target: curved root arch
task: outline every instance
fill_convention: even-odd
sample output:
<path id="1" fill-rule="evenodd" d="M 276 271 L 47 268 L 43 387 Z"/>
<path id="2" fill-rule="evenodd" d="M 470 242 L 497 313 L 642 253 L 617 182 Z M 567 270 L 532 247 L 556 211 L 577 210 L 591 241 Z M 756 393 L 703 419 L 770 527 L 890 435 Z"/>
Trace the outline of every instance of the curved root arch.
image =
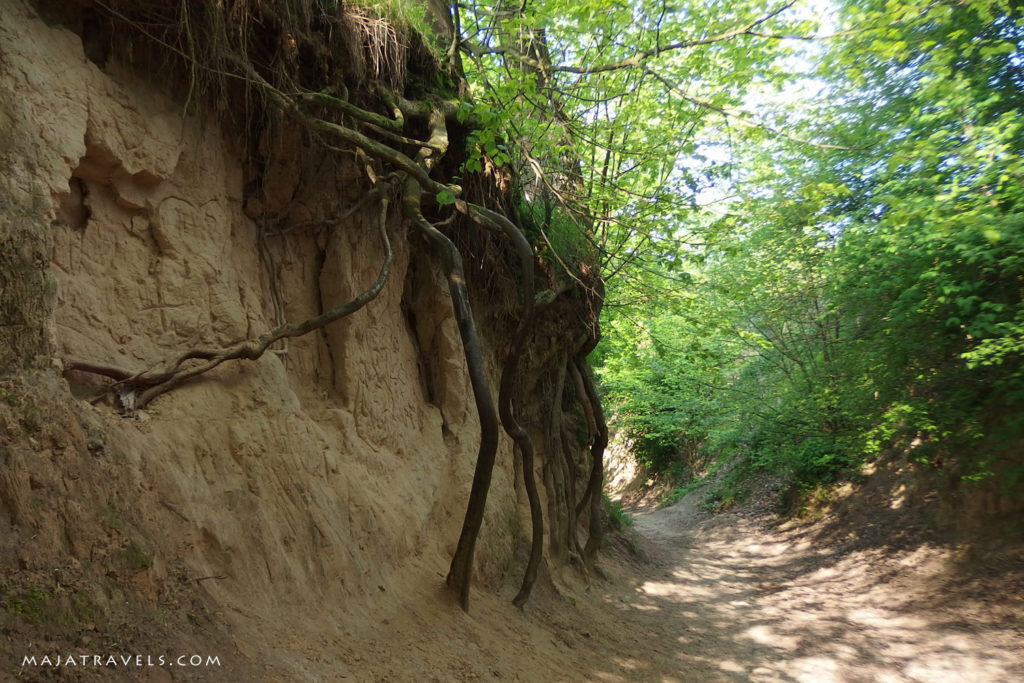
<path id="1" fill-rule="evenodd" d="M 524 483 L 531 514 L 532 540 L 529 560 L 515 604 L 521 607 L 530 595 L 543 556 L 544 522 L 534 472 L 536 451 L 528 432 L 517 419 L 513 404 L 513 392 L 535 315 L 534 251 L 520 229 L 506 216 L 458 198 L 454 207 L 477 223 L 508 237 L 518 254 L 522 298 L 514 338 L 502 369 L 496 412 L 483 352 L 472 313 L 461 256 L 451 240 L 423 216 L 424 200 L 442 195 L 459 198 L 463 188 L 433 179 L 432 173 L 448 150 L 448 123 L 455 120 L 457 102 L 410 102 L 389 91 L 376 93 L 392 107 L 392 118 L 359 108 L 346 100 L 316 92 L 287 94 L 272 84 L 241 54 L 224 55 L 225 62 L 238 71 L 234 76 L 324 140 L 328 148 L 347 153 L 353 149 L 380 164 L 401 189 L 403 216 L 427 238 L 442 264 L 453 303 L 480 422 L 480 444 L 463 527 L 446 581 L 468 610 L 475 544 L 481 528 L 499 440 L 499 418 L 523 460 Z M 361 309 L 377 297 L 390 276 L 393 255 L 386 229 L 388 199 L 378 186 L 372 193 L 380 197 L 379 231 L 387 254 L 376 281 L 354 299 L 299 324 L 285 324 L 259 337 L 219 349 L 189 349 L 160 368 L 139 372 L 68 358 L 64 368 L 110 377 L 126 412 L 143 408 L 155 398 L 231 360 L 257 360 L 277 341 L 310 333 Z M 582 554 L 592 558 L 599 543 L 600 455 L 608 434 L 598 426 L 592 446 L 592 471 L 585 495 L 591 503 L 590 537 Z M 420 140 L 406 133 L 410 121 L 426 124 L 430 139 Z M 601 413 L 591 381 L 584 400 L 593 414 Z M 578 553 L 574 514 L 570 515 L 572 522 L 570 555 Z M 587 376 L 581 354 L 573 362 Z M 367 173 L 376 185 L 378 174 L 367 165 Z M 567 499 L 575 514 L 573 485 Z M 413 157 L 402 151 L 410 145 L 418 150 Z M 566 452 L 566 471 L 572 472 Z M 193 61 L 195 68 L 208 68 Z"/>
<path id="2" fill-rule="evenodd" d="M 152 400 L 190 380 L 214 369 L 224 362 L 235 360 L 258 360 L 275 342 L 288 338 L 302 336 L 358 311 L 378 296 L 390 275 L 393 253 L 387 229 L 388 198 L 382 197 L 380 201 L 379 232 L 385 251 L 385 259 L 374 284 L 351 300 L 299 324 L 285 324 L 253 340 L 246 340 L 225 348 L 215 349 L 190 349 L 161 369 L 135 373 L 119 368 L 73 359 L 65 359 L 64 370 L 74 370 L 106 376 L 116 380 L 111 389 L 116 392 L 125 412 L 130 413 L 146 407 Z M 203 361 L 197 364 L 189 361 Z"/>

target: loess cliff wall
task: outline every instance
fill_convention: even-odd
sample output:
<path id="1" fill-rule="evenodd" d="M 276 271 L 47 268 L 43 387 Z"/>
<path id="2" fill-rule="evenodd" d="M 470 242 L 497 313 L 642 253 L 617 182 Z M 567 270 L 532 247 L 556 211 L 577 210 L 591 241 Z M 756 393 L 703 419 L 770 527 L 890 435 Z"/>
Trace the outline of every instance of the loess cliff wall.
<path id="1" fill-rule="evenodd" d="M 355 155 L 329 155 L 293 123 L 266 123 L 255 144 L 258 158 L 211 117 L 186 114 L 186 103 L 169 93 L 164 77 L 107 56 L 97 60 L 72 21 L 15 0 L 0 3 L 0 334 L 0 615 L 11 662 L 33 641 L 36 652 L 129 649 L 181 653 L 218 651 L 226 662 L 217 675 L 252 674 L 272 667 L 287 679 L 327 666 L 295 657 L 298 642 L 332 643 L 335 659 L 346 657 L 346 642 L 426 592 L 440 592 L 458 536 L 473 473 L 479 427 L 445 280 L 425 240 L 410 233 L 394 201 L 384 217 L 395 256 L 391 274 L 377 300 L 326 329 L 279 344 L 257 361 L 234 361 L 181 386 L 127 418 L 103 391 L 110 381 L 93 373 L 64 370 L 68 358 L 141 371 L 196 346 L 219 347 L 316 315 L 371 286 L 384 261 L 379 204 L 362 202 L 368 187 Z M 477 556 L 477 583 L 495 591 L 520 564 L 529 523 L 510 441 L 503 436 Z M 485 334 L 495 386 L 508 330 L 497 323 Z M 540 369 L 561 342 L 550 324 L 530 351 Z M 566 476 L 564 463 L 554 472 L 542 459 L 538 479 Z M 538 407 L 537 432 L 546 429 L 547 411 Z M 539 369 L 524 381 L 531 386 L 545 384 Z M 489 302 L 474 301 L 485 320 Z"/>

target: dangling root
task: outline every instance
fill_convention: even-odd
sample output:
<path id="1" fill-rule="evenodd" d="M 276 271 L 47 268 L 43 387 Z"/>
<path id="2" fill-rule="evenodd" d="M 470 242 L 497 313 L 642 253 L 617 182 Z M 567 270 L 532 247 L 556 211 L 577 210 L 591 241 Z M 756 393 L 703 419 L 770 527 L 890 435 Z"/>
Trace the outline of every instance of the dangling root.
<path id="1" fill-rule="evenodd" d="M 462 530 L 446 581 L 448 586 L 458 595 L 462 608 L 468 612 L 473 559 L 475 543 L 482 525 L 498 444 L 498 419 L 493 403 L 484 357 L 473 319 L 461 256 L 453 243 L 422 216 L 421 208 L 422 188 L 411 178 L 405 185 L 404 204 L 406 217 L 428 238 L 441 258 L 462 342 L 481 427 L 481 438 L 470 496 Z"/>
<path id="2" fill-rule="evenodd" d="M 242 359 L 257 360 L 276 342 L 282 339 L 304 335 L 360 310 L 380 293 L 390 274 L 393 254 L 387 231 L 388 198 L 382 196 L 379 220 L 379 232 L 386 251 L 385 260 L 374 284 L 353 299 L 299 324 L 285 324 L 253 340 L 246 340 L 222 349 L 189 349 L 161 371 L 150 370 L 134 373 L 120 368 L 67 358 L 63 363 L 66 371 L 72 370 L 107 376 L 117 381 L 110 389 L 118 394 L 124 412 L 130 413 L 146 407 L 152 400 L 189 380 L 212 370 L 226 361 Z M 187 364 L 196 360 L 205 361 L 198 364 Z"/>
<path id="3" fill-rule="evenodd" d="M 543 514 L 535 477 L 535 455 L 533 442 L 528 433 L 516 419 L 512 409 L 512 395 L 519 364 L 535 315 L 534 255 L 531 246 L 521 231 L 504 216 L 475 205 L 467 205 L 468 213 L 474 220 L 487 226 L 501 229 L 512 241 L 520 258 L 522 309 L 517 327 L 503 370 L 499 388 L 499 410 L 502 424 L 507 434 L 512 438 L 522 457 L 524 486 L 527 493 L 531 515 L 532 542 L 530 555 L 521 588 L 512 603 L 521 608 L 528 599 L 536 579 L 543 553 L 544 532 Z"/>
<path id="4" fill-rule="evenodd" d="M 593 409 L 596 425 L 596 433 L 591 446 L 592 467 L 586 494 L 589 498 L 589 535 L 583 550 L 583 562 L 589 570 L 598 571 L 596 564 L 597 553 L 603 541 L 602 510 L 603 464 L 603 455 L 608 442 L 608 429 L 600 405 L 591 370 L 585 361 L 585 354 L 577 355 L 574 361 L 582 377 L 587 399 Z"/>

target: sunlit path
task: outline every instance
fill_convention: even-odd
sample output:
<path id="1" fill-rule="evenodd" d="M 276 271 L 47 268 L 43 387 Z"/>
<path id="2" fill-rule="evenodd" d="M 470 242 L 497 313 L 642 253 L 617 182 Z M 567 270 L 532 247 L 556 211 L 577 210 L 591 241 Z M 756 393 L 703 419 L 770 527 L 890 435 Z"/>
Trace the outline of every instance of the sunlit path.
<path id="1" fill-rule="evenodd" d="M 643 668 L 644 680 L 677 681 L 705 680 L 829 682 L 838 681 L 1002 682 L 1024 679 L 1024 643 L 1018 606 L 960 591 L 949 592 L 951 551 L 926 545 L 907 551 L 866 549 L 843 553 L 814 546 L 806 529 L 775 529 L 766 518 L 732 513 L 709 517 L 700 513 L 694 501 L 684 501 L 677 506 L 636 516 L 636 532 L 650 543 L 657 569 L 633 584 L 632 594 L 607 594 L 606 599 L 635 633 L 644 632 L 643 640 L 650 656 Z"/>

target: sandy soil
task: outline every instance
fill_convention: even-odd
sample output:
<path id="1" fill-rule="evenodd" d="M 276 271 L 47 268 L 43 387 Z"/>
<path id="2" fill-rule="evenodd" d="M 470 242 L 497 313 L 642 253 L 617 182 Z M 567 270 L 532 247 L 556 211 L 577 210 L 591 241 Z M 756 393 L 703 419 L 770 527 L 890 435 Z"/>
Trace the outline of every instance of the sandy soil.
<path id="1" fill-rule="evenodd" d="M 661 570 L 634 582 L 633 596 L 618 595 L 626 620 L 645 632 L 646 648 L 658 654 L 637 671 L 637 680 L 844 681 L 1024 681 L 1024 615 L 1020 593 L 1004 594 L 1015 586 L 1008 576 L 994 576 L 986 583 L 983 567 L 971 567 L 974 579 L 965 579 L 954 551 L 925 544 L 912 548 L 822 548 L 813 542 L 820 528 L 778 528 L 767 515 L 742 512 L 703 518 L 692 499 L 677 506 L 637 517 L 637 530 L 658 552 Z"/>
<path id="2" fill-rule="evenodd" d="M 608 580 L 585 585 L 542 586 L 524 613 L 512 609 L 505 596 L 478 595 L 471 615 L 460 614 L 436 595 L 421 603 L 433 617 L 426 620 L 419 609 L 385 618 L 386 637 L 368 634 L 361 644 L 348 643 L 360 655 L 346 672 L 351 680 L 660 681 L 796 681 L 814 683 L 866 681 L 940 683 L 949 681 L 1004 682 L 1024 680 L 1024 594 L 1021 590 L 1021 555 L 970 561 L 950 548 L 908 542 L 896 547 L 884 543 L 822 544 L 820 539 L 828 521 L 786 528 L 757 506 L 713 516 L 700 511 L 698 494 L 668 509 L 637 513 L 632 545 L 641 549 L 638 556 L 620 538 L 618 551 L 605 564 Z"/>
<path id="3" fill-rule="evenodd" d="M 208 646 L 225 661 L 222 669 L 151 669 L 136 671 L 81 671 L 67 677 L 74 680 L 225 681 L 477 681 L 655 683 L 734 681 L 827 683 L 831 682 L 1002 683 L 1024 681 L 1024 551 L 975 552 L 916 541 L 888 542 L 896 534 L 859 535 L 855 541 L 836 539 L 833 518 L 799 526 L 778 524 L 762 503 L 714 516 L 701 510 L 699 492 L 667 509 L 635 512 L 636 526 L 626 537 L 614 537 L 602 564 L 607 578 L 586 583 L 572 569 L 555 578 L 544 576 L 523 612 L 510 605 L 518 586 L 511 580 L 496 591 L 477 587 L 469 615 L 460 610 L 442 584 L 446 558 L 410 563 L 345 620 L 326 622 L 324 613 L 291 613 L 284 604 L 273 619 L 246 614 L 247 629 L 228 633 L 233 649 L 211 640 Z M 25 669 L 15 676 L 27 680 L 52 680 L 47 671 Z M 144 652 L 148 641 L 140 635 L 131 642 Z"/>

